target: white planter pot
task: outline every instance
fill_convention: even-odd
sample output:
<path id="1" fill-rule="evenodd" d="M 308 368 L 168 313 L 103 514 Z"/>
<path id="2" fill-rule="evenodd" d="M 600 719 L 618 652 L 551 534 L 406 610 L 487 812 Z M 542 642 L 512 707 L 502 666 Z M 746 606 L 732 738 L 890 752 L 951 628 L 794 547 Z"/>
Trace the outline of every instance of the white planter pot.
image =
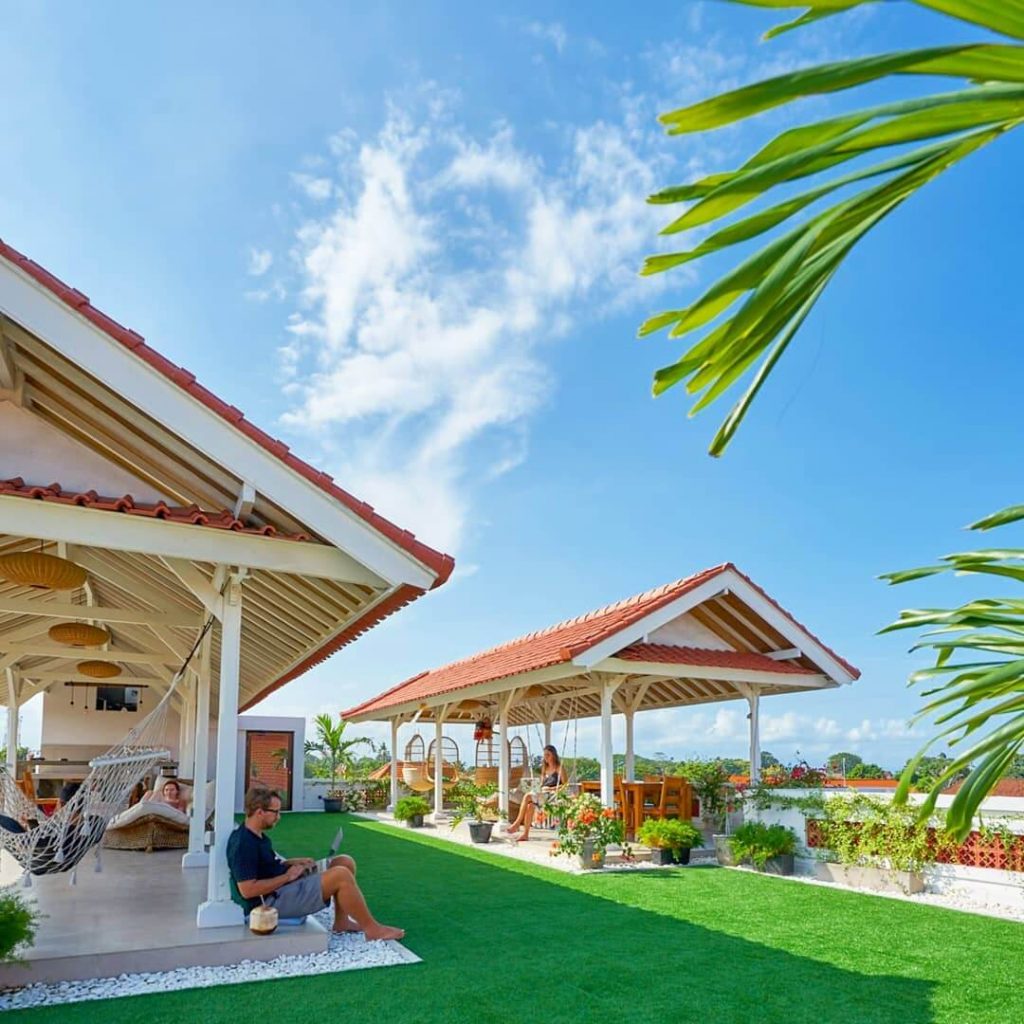
<path id="1" fill-rule="evenodd" d="M 818 861 L 815 865 L 814 876 L 820 879 L 874 892 L 900 892 L 908 895 L 924 891 L 925 886 L 923 873 L 919 872 L 869 866 L 849 865 Z"/>

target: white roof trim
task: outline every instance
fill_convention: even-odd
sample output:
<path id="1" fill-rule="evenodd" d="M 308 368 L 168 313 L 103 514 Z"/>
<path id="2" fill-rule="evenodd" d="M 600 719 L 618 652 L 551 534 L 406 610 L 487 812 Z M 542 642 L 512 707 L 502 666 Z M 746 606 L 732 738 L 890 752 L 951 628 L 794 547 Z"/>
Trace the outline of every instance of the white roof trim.
<path id="1" fill-rule="evenodd" d="M 406 583 L 428 590 L 437 576 L 419 562 L 321 489 L 295 471 L 67 305 L 18 267 L 0 258 L 0 311 L 114 390 L 178 433 L 182 438 L 244 480 L 299 520 L 309 531 L 321 535 L 392 584 Z"/>

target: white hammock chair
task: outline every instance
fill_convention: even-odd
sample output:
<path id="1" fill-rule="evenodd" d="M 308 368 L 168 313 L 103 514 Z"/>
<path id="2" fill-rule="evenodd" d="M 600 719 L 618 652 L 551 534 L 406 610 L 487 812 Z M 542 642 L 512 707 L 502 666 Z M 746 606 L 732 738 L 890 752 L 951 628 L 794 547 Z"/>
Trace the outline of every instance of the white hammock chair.
<path id="1" fill-rule="evenodd" d="M 170 750 L 163 744 L 168 706 L 188 666 L 213 623 L 212 616 L 204 625 L 193 648 L 173 678 L 167 691 L 151 713 L 129 732 L 123 741 L 89 763 L 90 771 L 72 798 L 47 817 L 22 792 L 5 767 L 0 766 L 0 811 L 5 815 L 28 826 L 22 833 L 0 827 L 0 847 L 10 853 L 24 869 L 22 884 L 30 887 L 32 875 L 71 872 L 71 884 L 75 884 L 75 869 L 86 853 L 95 848 L 96 871 L 101 871 L 100 842 L 110 821 L 124 809 L 134 788 L 170 757 Z"/>

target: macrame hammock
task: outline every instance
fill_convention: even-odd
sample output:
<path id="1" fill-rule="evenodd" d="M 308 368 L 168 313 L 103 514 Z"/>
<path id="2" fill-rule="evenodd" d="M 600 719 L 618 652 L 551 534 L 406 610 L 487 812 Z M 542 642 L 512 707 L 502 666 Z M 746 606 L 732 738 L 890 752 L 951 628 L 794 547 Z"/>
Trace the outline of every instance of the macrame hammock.
<path id="1" fill-rule="evenodd" d="M 32 875 L 70 872 L 70 884 L 75 885 L 77 865 L 91 848 L 95 850 L 97 872 L 101 872 L 100 842 L 110 821 L 125 808 L 134 788 L 171 756 L 164 742 L 167 714 L 172 698 L 190 663 L 214 622 L 212 615 L 206 622 L 189 654 L 175 674 L 167 691 L 151 713 L 130 731 L 123 741 L 89 762 L 90 771 L 72 798 L 47 817 L 25 795 L 5 767 L 0 767 L 0 808 L 3 814 L 27 825 L 23 833 L 0 828 L 0 847 L 10 853 L 23 869 L 22 884 L 30 888 Z"/>

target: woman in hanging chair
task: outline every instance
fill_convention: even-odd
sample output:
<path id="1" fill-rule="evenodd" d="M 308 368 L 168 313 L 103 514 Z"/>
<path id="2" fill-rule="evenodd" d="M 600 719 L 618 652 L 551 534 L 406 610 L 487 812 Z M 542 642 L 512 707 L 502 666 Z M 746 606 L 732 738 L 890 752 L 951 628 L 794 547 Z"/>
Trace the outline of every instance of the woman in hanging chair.
<path id="1" fill-rule="evenodd" d="M 535 817 L 538 801 L 542 804 L 567 783 L 567 776 L 556 748 L 552 745 L 546 745 L 543 749 L 540 791 L 536 794 L 529 792 L 524 795 L 517 818 L 506 828 L 506 833 L 520 843 L 527 840 Z"/>

